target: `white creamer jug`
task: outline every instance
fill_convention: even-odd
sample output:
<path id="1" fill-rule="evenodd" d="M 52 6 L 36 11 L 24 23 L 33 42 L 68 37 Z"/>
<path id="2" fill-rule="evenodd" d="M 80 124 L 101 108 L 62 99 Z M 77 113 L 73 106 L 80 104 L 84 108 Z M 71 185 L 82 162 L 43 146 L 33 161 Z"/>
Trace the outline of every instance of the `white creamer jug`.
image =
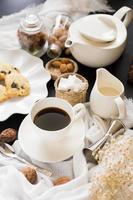
<path id="1" fill-rule="evenodd" d="M 124 97 L 124 87 L 121 81 L 118 79 L 105 69 L 103 68 L 99 68 L 101 69 L 97 69 L 96 74 L 96 80 L 93 88 L 90 95 L 90 102 L 91 110 L 96 114 L 101 117 L 106 119 L 110 118 L 115 119 L 123 119 L 126 115 L 126 110 L 125 103 L 123 99 Z"/>

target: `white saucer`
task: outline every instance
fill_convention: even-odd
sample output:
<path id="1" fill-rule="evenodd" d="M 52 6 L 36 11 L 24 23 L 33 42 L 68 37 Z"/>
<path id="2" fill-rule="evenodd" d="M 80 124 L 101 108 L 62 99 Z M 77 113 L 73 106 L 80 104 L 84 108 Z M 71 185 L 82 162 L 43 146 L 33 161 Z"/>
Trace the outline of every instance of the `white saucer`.
<path id="1" fill-rule="evenodd" d="M 69 145 L 68 142 L 65 140 L 61 141 L 60 140 L 58 144 L 54 144 L 53 142 L 53 149 L 50 151 L 53 151 L 52 155 L 52 159 L 48 157 L 48 152 L 46 153 L 45 149 L 45 145 L 49 145 L 44 143 L 46 142 L 44 140 L 43 143 L 43 147 L 42 144 L 42 140 L 35 132 L 32 127 L 29 123 L 29 115 L 25 117 L 25 118 L 21 124 L 20 129 L 19 127 L 18 137 L 19 143 L 23 151 L 29 156 L 37 161 L 43 162 L 47 162 L 51 163 L 54 162 L 58 162 L 67 159 L 75 154 L 76 152 L 77 151 L 83 147 L 84 143 L 85 132 L 85 128 L 84 123 L 82 119 L 80 119 L 73 123 L 73 125 L 67 133 L 68 134 L 71 139 L 69 142 Z M 54 154 L 54 149 L 56 146 L 56 145 L 60 145 L 62 146 L 60 155 L 56 156 Z M 63 149 L 64 146 L 70 150 L 68 152 L 64 154 Z M 68 139 L 68 135 L 67 136 Z"/>

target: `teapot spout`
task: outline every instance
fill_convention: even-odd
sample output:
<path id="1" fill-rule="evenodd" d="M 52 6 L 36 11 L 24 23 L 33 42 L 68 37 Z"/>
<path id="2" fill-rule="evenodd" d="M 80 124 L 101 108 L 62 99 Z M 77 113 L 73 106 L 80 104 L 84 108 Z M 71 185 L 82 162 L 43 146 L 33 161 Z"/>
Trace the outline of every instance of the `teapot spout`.
<path id="1" fill-rule="evenodd" d="M 72 47 L 74 43 L 70 38 L 69 38 L 68 37 L 65 43 L 65 47 L 68 48 Z"/>

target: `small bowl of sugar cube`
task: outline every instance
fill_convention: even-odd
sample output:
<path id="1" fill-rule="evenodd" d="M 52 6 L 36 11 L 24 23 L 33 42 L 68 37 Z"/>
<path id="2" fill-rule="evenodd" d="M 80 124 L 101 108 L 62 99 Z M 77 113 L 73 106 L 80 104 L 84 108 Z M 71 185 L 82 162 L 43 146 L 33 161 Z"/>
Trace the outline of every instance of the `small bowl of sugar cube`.
<path id="1" fill-rule="evenodd" d="M 87 79 L 84 78 L 84 77 L 79 74 L 75 73 L 66 73 L 58 77 L 58 79 L 56 79 L 55 84 L 54 83 L 56 93 L 55 96 L 66 100 L 72 105 L 74 105 L 78 103 L 82 103 L 86 102 L 86 98 L 87 90 L 89 85 Z"/>

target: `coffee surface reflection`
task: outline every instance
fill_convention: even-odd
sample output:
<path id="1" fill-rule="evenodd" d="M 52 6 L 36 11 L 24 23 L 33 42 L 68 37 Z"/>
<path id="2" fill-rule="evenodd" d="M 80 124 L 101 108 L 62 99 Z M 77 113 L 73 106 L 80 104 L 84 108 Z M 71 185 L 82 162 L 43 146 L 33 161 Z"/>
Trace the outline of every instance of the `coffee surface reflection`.
<path id="1" fill-rule="evenodd" d="M 53 107 L 49 107 L 41 110 L 35 115 L 34 120 L 34 124 L 40 128 L 44 130 L 52 131 L 56 131 L 64 128 L 71 122 L 71 119 L 67 112 L 66 112 L 63 110 L 59 108 Z"/>

